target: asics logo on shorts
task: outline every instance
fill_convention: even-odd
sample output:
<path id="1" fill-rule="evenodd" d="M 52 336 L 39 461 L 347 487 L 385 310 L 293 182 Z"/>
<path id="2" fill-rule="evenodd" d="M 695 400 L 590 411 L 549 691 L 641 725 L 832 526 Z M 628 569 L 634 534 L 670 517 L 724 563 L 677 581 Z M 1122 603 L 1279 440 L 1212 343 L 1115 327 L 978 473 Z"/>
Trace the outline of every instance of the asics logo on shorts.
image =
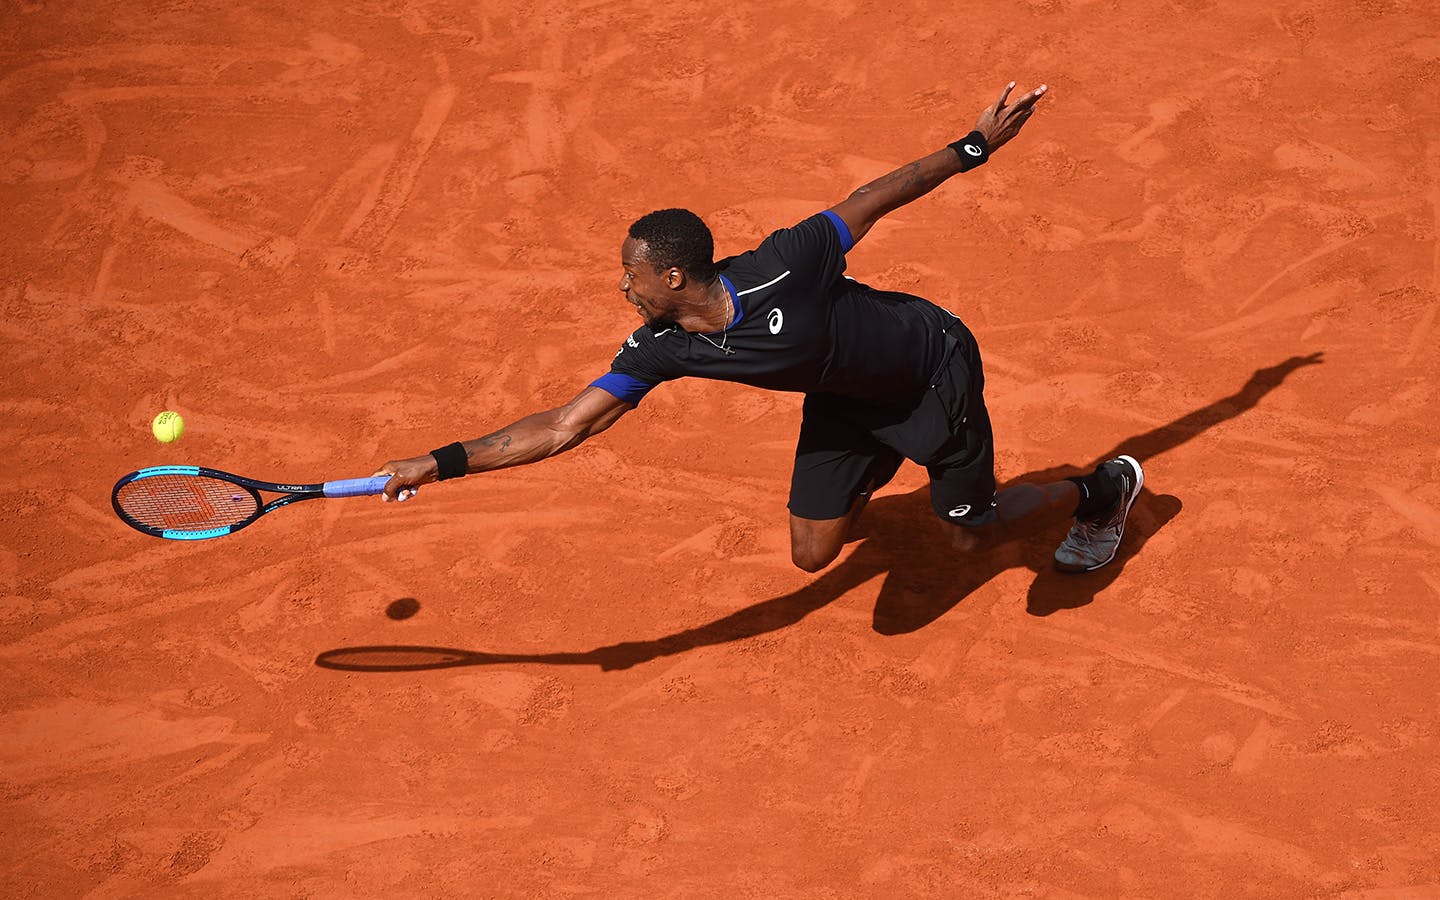
<path id="1" fill-rule="evenodd" d="M 768 325 L 769 329 L 772 334 L 777 334 L 782 330 L 784 318 L 781 308 L 775 308 L 768 314 Z"/>
<path id="2" fill-rule="evenodd" d="M 972 507 L 969 505 L 962 505 L 949 511 L 948 516 L 956 518 L 960 518 L 965 516 L 970 512 Z"/>

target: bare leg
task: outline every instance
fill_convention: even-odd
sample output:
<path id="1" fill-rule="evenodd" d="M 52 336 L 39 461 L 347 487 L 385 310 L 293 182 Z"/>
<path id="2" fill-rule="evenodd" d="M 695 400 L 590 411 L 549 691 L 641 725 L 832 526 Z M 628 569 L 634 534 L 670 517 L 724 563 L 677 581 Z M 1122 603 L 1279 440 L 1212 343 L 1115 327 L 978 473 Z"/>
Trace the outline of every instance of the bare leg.
<path id="1" fill-rule="evenodd" d="M 1017 484 L 999 491 L 996 496 L 998 523 L 982 528 L 968 528 L 946 524 L 953 547 L 963 551 L 983 550 L 1017 538 L 1038 529 L 1073 516 L 1080 499 L 1079 489 L 1071 480 L 1040 484 Z"/>
<path id="2" fill-rule="evenodd" d="M 823 520 L 806 519 L 791 515 L 790 522 L 792 561 L 799 568 L 808 572 L 817 572 L 829 565 L 839 554 L 854 522 L 868 503 L 869 494 L 862 494 L 854 501 L 847 515 L 838 518 Z"/>

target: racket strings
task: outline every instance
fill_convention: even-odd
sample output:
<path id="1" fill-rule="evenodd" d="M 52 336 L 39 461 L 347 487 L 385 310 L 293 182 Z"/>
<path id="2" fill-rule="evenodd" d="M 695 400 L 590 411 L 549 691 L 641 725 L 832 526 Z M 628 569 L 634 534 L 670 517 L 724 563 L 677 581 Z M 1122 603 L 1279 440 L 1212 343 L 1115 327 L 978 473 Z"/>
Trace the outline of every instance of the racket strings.
<path id="1" fill-rule="evenodd" d="M 259 497 L 249 490 L 228 482 L 202 475 L 172 475 L 153 476 L 132 481 L 121 487 L 115 501 L 126 515 L 147 527 L 176 531 L 202 531 L 214 528 L 237 525 L 255 516 L 259 508 Z"/>

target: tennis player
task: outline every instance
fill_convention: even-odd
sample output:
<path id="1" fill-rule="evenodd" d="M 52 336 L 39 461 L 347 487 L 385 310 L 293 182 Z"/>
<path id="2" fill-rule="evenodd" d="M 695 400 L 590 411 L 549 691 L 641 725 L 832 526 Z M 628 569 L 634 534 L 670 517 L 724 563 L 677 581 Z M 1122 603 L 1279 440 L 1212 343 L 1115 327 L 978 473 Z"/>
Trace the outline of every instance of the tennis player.
<path id="1" fill-rule="evenodd" d="M 1095 570 L 1115 558 L 1129 511 L 1144 482 L 1140 463 L 1127 455 L 1104 463 L 1089 475 L 1050 483 L 1014 485 L 996 493 L 993 436 L 984 400 L 981 356 L 973 335 L 958 317 L 920 297 L 875 289 L 845 276 L 846 254 L 886 214 L 927 194 L 951 177 L 979 166 L 1020 131 L 1046 92 L 1044 84 L 1010 104 L 1012 81 L 963 138 L 854 191 L 842 203 L 768 236 L 756 249 L 716 262 L 711 231 L 696 214 L 678 208 L 655 211 L 633 222 L 622 245 L 620 289 L 645 323 L 624 340 L 609 369 L 564 406 L 530 415 L 486 436 L 440 448 L 425 456 L 388 462 L 375 474 L 390 474 L 385 500 L 406 500 L 423 484 L 551 458 L 606 430 L 661 383 L 689 375 L 805 394 L 789 499 L 792 560 L 802 570 L 818 572 L 835 559 L 872 492 L 889 481 L 905 458 L 928 468 L 933 512 L 946 523 L 956 548 L 969 552 L 1072 516 L 1075 523 L 1054 556 L 1058 569 L 1074 572 Z"/>

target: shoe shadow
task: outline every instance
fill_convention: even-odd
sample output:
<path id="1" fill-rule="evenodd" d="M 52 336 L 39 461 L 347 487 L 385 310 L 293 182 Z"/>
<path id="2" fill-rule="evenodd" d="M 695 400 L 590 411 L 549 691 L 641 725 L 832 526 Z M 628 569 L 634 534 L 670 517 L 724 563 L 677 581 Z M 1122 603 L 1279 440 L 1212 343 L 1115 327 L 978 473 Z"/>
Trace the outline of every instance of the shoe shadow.
<path id="1" fill-rule="evenodd" d="M 318 667 L 351 671 L 393 672 L 498 664 L 594 665 L 609 672 L 706 646 L 742 640 L 789 627 L 878 575 L 885 578 L 873 612 L 872 627 L 882 635 L 911 633 L 930 624 L 1002 572 L 1023 567 L 1035 573 L 1027 595 L 1027 612 L 1040 617 L 1084 606 L 1122 574 L 1127 561 L 1180 512 L 1183 503 L 1176 497 L 1143 490 L 1131 513 L 1117 558 L 1098 572 L 1077 575 L 1055 572 L 1050 558 L 1060 534 L 1039 535 L 995 547 L 985 553 L 960 555 L 950 548 L 944 532 L 934 525 L 926 487 L 907 494 L 876 498 L 866 510 L 855 550 L 846 560 L 798 590 L 759 602 L 709 623 L 651 640 L 625 642 L 584 651 L 530 654 L 492 653 L 416 645 L 381 645 L 339 648 L 320 653 L 315 662 Z M 1052 481 L 1090 471 L 1099 463 L 1125 453 L 1146 462 L 1247 411 L 1297 369 L 1324 362 L 1321 353 L 1291 358 L 1255 372 L 1239 391 L 1148 432 L 1128 438 L 1085 465 L 1063 465 L 1022 475 L 1015 481 Z"/>
<path id="2" fill-rule="evenodd" d="M 909 633 L 929 625 L 996 576 L 1011 569 L 1025 568 L 1036 574 L 1028 590 L 1026 609 L 1037 617 L 1084 606 L 1119 577 L 1128 561 L 1140 552 L 1147 541 L 1177 515 L 1183 506 L 1178 497 L 1142 490 L 1127 520 L 1124 538 L 1115 559 L 1099 571 L 1081 574 L 1062 573 L 1053 567 L 1053 552 L 1064 533 L 1064 528 L 1051 529 L 997 547 L 983 554 L 959 555 L 950 549 L 943 531 L 930 527 L 922 540 L 913 540 L 903 553 L 887 553 L 889 574 L 875 605 L 872 624 L 875 631 L 888 636 Z M 926 489 L 902 497 L 904 508 L 895 510 L 907 529 L 923 528 L 932 516 Z M 1021 476 L 1017 481 L 1051 480 L 1092 470 L 1094 465 L 1073 470 L 1069 467 Z M 888 541 L 876 541 L 877 552 L 885 553 Z"/>

